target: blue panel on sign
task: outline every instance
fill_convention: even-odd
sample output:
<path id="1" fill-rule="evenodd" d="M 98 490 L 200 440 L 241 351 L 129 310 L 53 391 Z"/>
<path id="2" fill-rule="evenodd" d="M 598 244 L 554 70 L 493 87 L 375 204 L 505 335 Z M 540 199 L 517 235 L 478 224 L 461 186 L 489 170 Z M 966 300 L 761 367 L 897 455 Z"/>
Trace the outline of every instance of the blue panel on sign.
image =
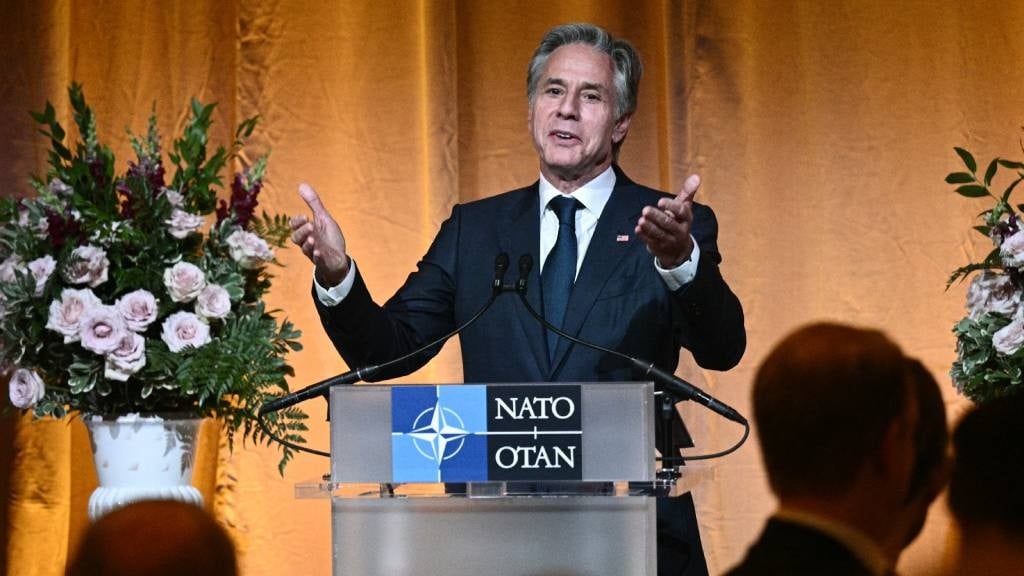
<path id="1" fill-rule="evenodd" d="M 404 386 L 392 388 L 392 469 L 394 482 L 452 482 L 481 481 L 487 479 L 486 406 L 486 387 L 477 385 L 432 387 Z"/>

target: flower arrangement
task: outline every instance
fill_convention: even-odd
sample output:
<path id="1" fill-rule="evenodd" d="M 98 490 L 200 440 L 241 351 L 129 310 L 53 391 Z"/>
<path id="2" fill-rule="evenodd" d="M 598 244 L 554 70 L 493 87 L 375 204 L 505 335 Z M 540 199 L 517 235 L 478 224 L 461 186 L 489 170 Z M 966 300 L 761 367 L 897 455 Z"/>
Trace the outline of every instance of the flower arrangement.
<path id="1" fill-rule="evenodd" d="M 959 392 L 978 403 L 1024 390 L 1024 238 L 1024 204 L 1012 205 L 1010 201 L 1011 194 L 1024 178 L 1024 163 L 1000 158 L 993 159 L 979 179 L 978 166 L 972 154 L 965 149 L 954 148 L 968 170 L 950 173 L 946 178 L 947 183 L 956 186 L 956 193 L 969 198 L 993 198 L 995 205 L 978 216 L 983 223 L 973 228 L 994 242 L 994 249 L 982 260 L 956 269 L 947 282 L 947 288 L 957 281 L 972 277 L 967 296 L 968 315 L 955 325 L 953 331 L 957 338 L 957 358 L 951 369 L 951 377 Z M 1015 172 L 1015 177 L 1002 193 L 992 192 L 992 182 L 1001 167 Z"/>
<path id="2" fill-rule="evenodd" d="M 256 127 L 257 117 L 241 122 L 230 150 L 220 147 L 207 157 L 207 138 L 215 104 L 203 105 L 194 99 L 183 133 L 166 155 L 175 171 L 168 183 L 155 116 L 151 115 L 146 136 L 129 135 L 136 158 L 121 175 L 115 173 L 114 153 L 98 141 L 95 119 L 79 85 L 73 83 L 68 92 L 80 139 L 72 148 L 51 104 L 33 116 L 51 143 L 47 178 L 31 178 L 37 195 L 27 198 L 0 197 L 0 370 L 8 372 L 11 404 L 40 416 L 64 417 L 73 411 L 94 415 L 150 413 L 219 418 L 231 441 L 240 430 L 243 439 L 271 443 L 257 421 L 257 410 L 265 402 L 288 391 L 286 377 L 294 372 L 284 359 L 288 351 L 301 349 L 298 332 L 288 320 L 278 322 L 262 301 L 272 284 L 268 265 L 278 265 L 272 249 L 283 247 L 290 233 L 285 215 L 254 214 L 266 167 L 266 156 L 232 178 L 230 198 L 217 201 L 216 189 L 222 186 L 220 173 Z M 295 408 L 266 416 L 268 430 L 294 442 L 302 442 L 305 414 Z M 281 472 L 293 454 L 288 447 L 282 447 Z"/>

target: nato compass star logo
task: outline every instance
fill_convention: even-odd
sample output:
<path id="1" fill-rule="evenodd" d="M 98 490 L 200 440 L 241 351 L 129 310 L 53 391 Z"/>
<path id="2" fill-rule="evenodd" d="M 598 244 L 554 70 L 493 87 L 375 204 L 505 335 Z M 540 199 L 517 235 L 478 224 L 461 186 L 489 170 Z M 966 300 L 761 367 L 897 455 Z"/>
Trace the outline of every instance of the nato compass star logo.
<path id="1" fill-rule="evenodd" d="M 486 387 L 478 385 L 450 385 L 446 386 L 397 386 L 392 388 L 392 476 L 394 482 L 459 482 L 487 480 L 487 440 Z"/>
<path id="2" fill-rule="evenodd" d="M 413 425 L 413 429 L 408 435 L 413 439 L 413 443 L 419 453 L 425 457 L 435 461 L 439 465 L 444 461 L 455 457 L 462 449 L 467 432 L 460 416 L 453 409 L 443 406 L 439 400 L 435 406 L 420 413 Z"/>

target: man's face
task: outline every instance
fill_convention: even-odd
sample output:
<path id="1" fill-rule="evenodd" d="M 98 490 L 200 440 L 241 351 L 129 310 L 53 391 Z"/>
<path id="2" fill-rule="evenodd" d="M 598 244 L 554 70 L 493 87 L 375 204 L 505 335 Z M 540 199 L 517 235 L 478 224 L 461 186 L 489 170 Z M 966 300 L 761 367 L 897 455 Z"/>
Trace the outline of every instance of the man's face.
<path id="1" fill-rule="evenodd" d="M 613 82 L 613 65 L 609 56 L 582 44 L 570 44 L 559 48 L 551 54 L 541 75 L 529 114 L 529 127 L 540 158 L 541 172 L 556 186 L 560 183 L 574 183 L 573 189 L 585 183 L 605 170 L 612 163 L 612 143 L 621 141 L 628 131 L 629 117 L 615 119 L 615 103 L 616 95 Z"/>

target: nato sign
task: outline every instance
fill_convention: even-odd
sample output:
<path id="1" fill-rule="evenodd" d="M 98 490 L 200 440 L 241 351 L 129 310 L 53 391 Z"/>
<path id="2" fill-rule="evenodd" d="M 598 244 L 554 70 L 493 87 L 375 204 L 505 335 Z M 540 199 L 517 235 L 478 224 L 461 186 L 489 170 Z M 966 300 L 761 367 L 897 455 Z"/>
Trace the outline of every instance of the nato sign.
<path id="1" fill-rule="evenodd" d="M 396 386 L 391 389 L 392 429 L 392 479 L 396 482 L 457 482 L 531 480 L 578 480 L 582 478 L 580 385 L 551 385 L 542 387 L 463 385 L 459 386 Z"/>

